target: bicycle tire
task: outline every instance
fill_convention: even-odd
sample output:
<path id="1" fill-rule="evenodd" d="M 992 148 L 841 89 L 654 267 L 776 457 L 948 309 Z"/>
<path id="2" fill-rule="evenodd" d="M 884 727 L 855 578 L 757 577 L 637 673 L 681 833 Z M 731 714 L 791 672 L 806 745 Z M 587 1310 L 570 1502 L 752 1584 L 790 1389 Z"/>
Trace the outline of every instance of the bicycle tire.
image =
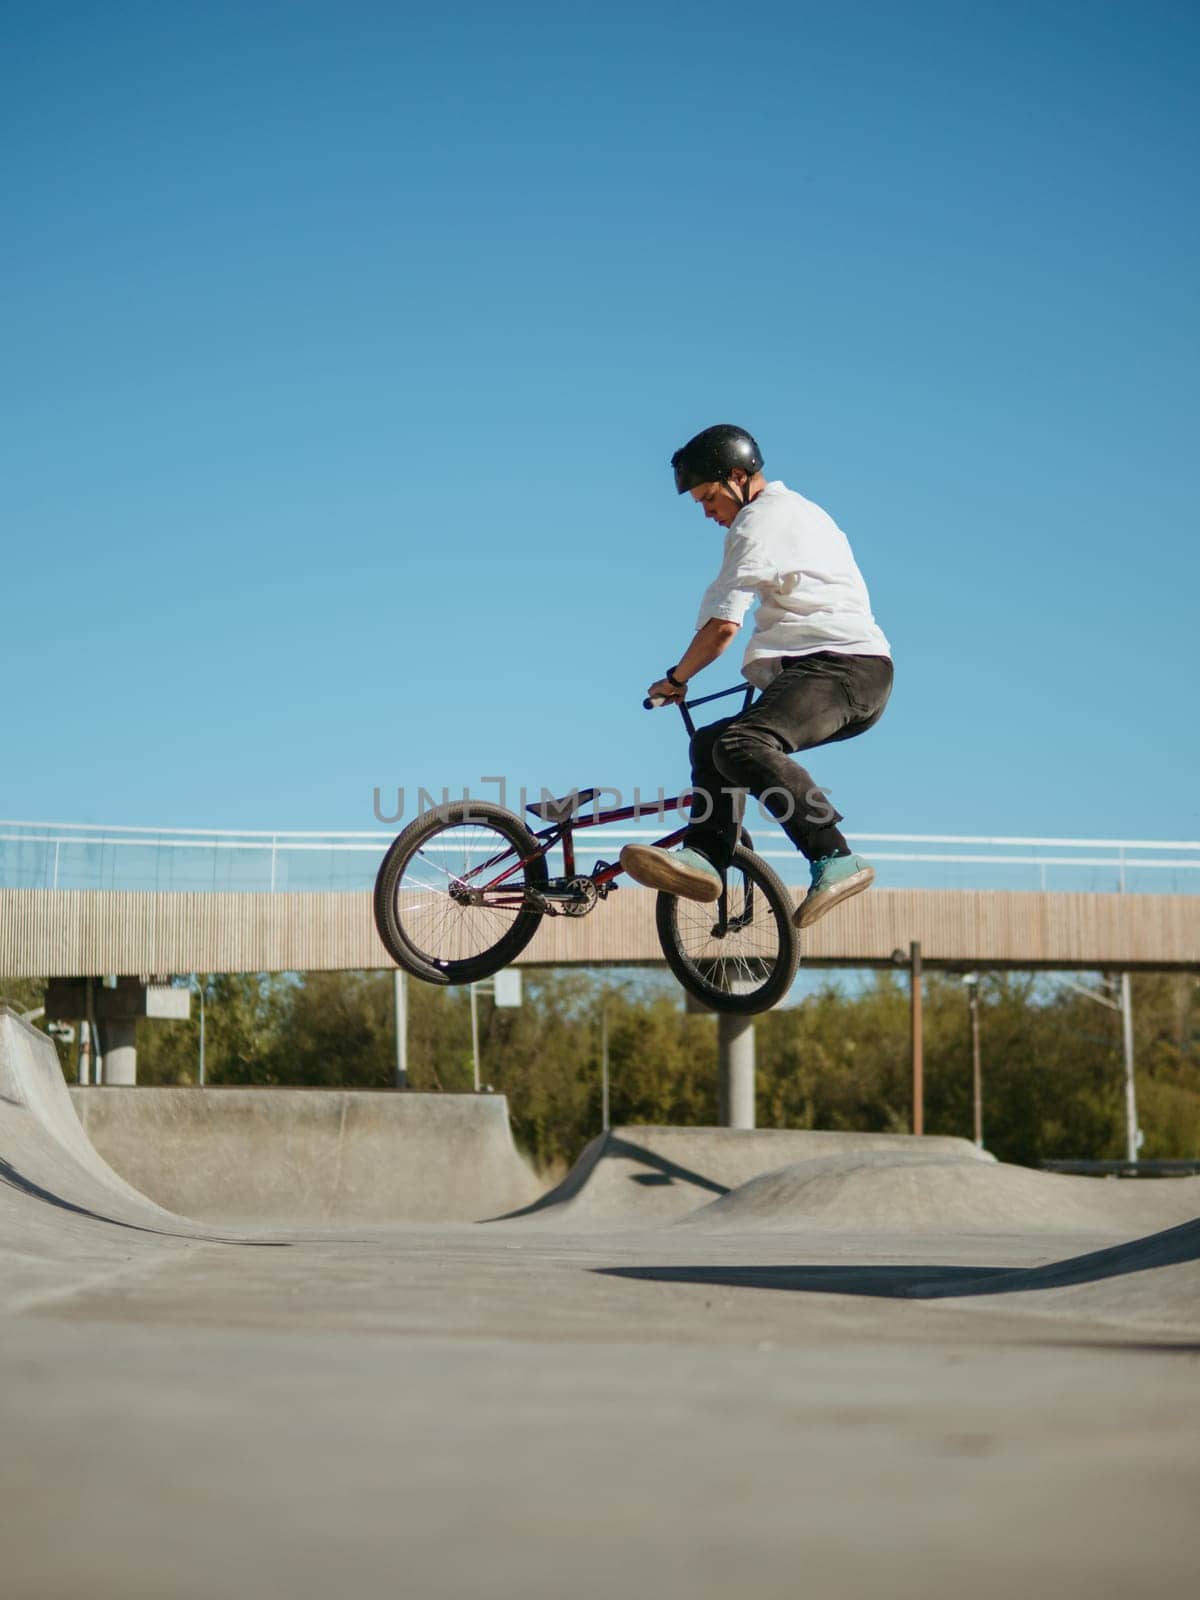
<path id="1" fill-rule="evenodd" d="M 731 927 L 723 937 L 735 940 L 726 947 L 714 934 L 719 908 L 711 903 L 700 904 L 661 892 L 656 899 L 656 923 L 659 941 L 669 967 L 684 989 L 710 1009 L 731 1014 L 750 1015 L 768 1010 L 786 995 L 795 977 L 801 955 L 794 922 L 791 895 L 773 869 L 755 853 L 738 844 L 734 850 L 726 880 L 727 905 L 731 924 L 748 913 L 750 920 L 740 931 Z"/>
<path id="2" fill-rule="evenodd" d="M 468 868 L 458 874 L 436 861 L 431 846 L 443 835 L 439 849 L 458 859 L 478 854 L 481 864 L 510 854 L 524 864 L 504 882 L 514 898 L 547 882 L 547 867 L 537 839 L 517 814 L 480 800 L 440 806 L 415 820 L 399 834 L 386 852 L 376 878 L 373 903 L 376 927 L 385 949 L 398 966 L 423 981 L 442 986 L 480 981 L 507 966 L 530 943 L 544 913 L 524 907 L 458 903 L 452 896 L 451 885 L 463 884 Z"/>

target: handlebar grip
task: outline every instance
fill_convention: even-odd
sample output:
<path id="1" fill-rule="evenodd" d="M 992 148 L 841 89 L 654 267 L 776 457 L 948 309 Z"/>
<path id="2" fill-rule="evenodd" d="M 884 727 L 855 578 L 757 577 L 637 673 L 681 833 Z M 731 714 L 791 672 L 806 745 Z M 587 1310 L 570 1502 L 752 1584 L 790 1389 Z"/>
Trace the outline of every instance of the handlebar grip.
<path id="1" fill-rule="evenodd" d="M 659 708 L 668 702 L 662 697 L 650 697 L 643 700 L 643 709 L 649 710 Z"/>

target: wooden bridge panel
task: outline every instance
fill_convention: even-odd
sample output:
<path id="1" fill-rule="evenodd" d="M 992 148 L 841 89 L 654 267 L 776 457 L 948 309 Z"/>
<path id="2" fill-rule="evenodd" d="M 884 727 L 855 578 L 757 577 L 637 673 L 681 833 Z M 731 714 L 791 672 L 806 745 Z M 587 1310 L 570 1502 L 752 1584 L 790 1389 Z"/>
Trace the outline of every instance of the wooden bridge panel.
<path id="1" fill-rule="evenodd" d="M 75 891 L 0 889 L 0 973 L 11 977 L 242 971 L 370 969 L 390 965 L 374 931 L 369 893 L 271 894 Z M 918 939 L 930 965 L 1036 968 L 1200 968 L 1200 895 L 1109 894 L 879 889 L 852 900 L 802 936 L 803 960 L 816 965 L 880 965 Z M 586 918 L 546 918 L 521 964 L 635 964 L 662 960 L 654 928 L 652 891 L 624 887 Z"/>

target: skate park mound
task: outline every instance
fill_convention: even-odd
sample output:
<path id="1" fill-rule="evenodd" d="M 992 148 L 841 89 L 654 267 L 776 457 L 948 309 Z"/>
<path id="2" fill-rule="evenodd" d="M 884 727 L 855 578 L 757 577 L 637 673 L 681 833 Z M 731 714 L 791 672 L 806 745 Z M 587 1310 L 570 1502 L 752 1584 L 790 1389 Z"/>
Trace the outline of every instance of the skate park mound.
<path id="1" fill-rule="evenodd" d="M 534 1199 L 544 1188 L 513 1145 L 505 1096 L 309 1089 L 111 1087 L 69 1091 L 88 1140 L 137 1189 L 175 1212 L 208 1222 L 281 1225 L 475 1221 Z"/>
<path id="2" fill-rule="evenodd" d="M 1028 1232 L 1136 1235 L 1193 1219 L 1200 1211 L 1200 1178 L 1141 1181 L 1065 1176 L 944 1152 L 909 1149 L 840 1153 L 802 1161 L 755 1177 L 681 1220 L 681 1225 L 723 1231 L 786 1231 L 804 1229 L 881 1233 Z"/>
<path id="3" fill-rule="evenodd" d="M 606 1229 L 657 1225 L 674 1222 L 766 1173 L 808 1160 L 856 1154 L 897 1155 L 915 1151 L 987 1167 L 993 1160 L 966 1140 L 948 1137 L 915 1138 L 909 1135 L 808 1130 L 740 1130 L 712 1127 L 659 1127 L 630 1125 L 615 1128 L 592 1140 L 561 1184 L 532 1204 L 498 1219 L 574 1229 Z"/>

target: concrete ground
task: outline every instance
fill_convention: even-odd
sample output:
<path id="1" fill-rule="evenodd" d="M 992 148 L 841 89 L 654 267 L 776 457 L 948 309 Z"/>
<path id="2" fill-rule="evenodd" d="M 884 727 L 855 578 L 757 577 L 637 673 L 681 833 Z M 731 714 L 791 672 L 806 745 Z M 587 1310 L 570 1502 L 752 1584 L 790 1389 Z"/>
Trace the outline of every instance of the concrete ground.
<path id="1" fill-rule="evenodd" d="M 275 1249 L 192 1243 L 143 1269 L 134 1255 L 106 1281 L 40 1301 L 3 1325 L 0 1493 L 6 1594 L 11 1598 L 216 1595 L 597 1596 L 973 1595 L 1169 1595 L 1193 1587 L 1200 1548 L 1200 1341 L 1068 1318 L 737 1281 L 748 1269 L 884 1266 L 903 1284 L 911 1269 L 1028 1264 L 1065 1253 L 1051 1240 L 923 1238 L 919 1251 L 869 1238 L 706 1237 L 681 1229 L 581 1238 L 503 1227 L 414 1227 L 339 1237 L 306 1235 Z"/>
<path id="2" fill-rule="evenodd" d="M 878 1147 L 808 1156 L 723 1194 L 703 1170 L 705 1138 L 623 1130 L 594 1183 L 605 1215 L 586 1216 L 586 1185 L 529 1216 L 500 1223 L 217 1229 L 145 1204 L 94 1156 L 14 1030 L 1 1028 L 0 1176 L 0 1571 L 8 1600 L 269 1596 L 540 1597 L 1011 1596 L 1174 1596 L 1195 1586 L 1200 1537 L 1200 1226 L 1185 1220 L 1193 1190 L 1163 1185 L 1054 1186 L 965 1154 Z M 637 1223 L 637 1195 L 695 1185 L 697 1205 Z M 612 1222 L 623 1162 L 631 1209 Z M 989 1170 L 1001 1225 L 988 1227 Z"/>

